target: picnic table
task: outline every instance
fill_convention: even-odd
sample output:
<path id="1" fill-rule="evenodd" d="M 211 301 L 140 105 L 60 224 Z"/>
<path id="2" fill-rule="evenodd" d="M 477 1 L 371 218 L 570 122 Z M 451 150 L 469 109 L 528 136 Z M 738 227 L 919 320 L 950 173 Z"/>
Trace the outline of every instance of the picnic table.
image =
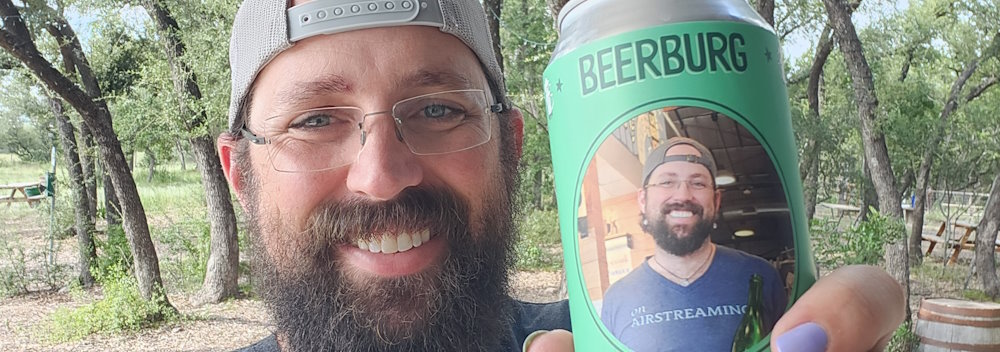
<path id="1" fill-rule="evenodd" d="M 829 209 L 834 213 L 837 217 L 836 223 L 839 225 L 843 217 L 846 215 L 854 216 L 860 213 L 861 209 L 860 207 L 845 204 L 827 203 L 826 202 L 818 204 Z"/>
<path id="2" fill-rule="evenodd" d="M 20 202 L 27 202 L 30 206 L 34 206 L 42 201 L 46 196 L 44 192 L 44 185 L 40 182 L 28 182 L 24 183 L 20 183 L 0 185 L 0 203 L 5 203 L 9 206 L 11 203 Z"/>
<path id="3" fill-rule="evenodd" d="M 973 235 L 977 229 L 977 225 L 961 221 L 954 221 L 950 222 L 954 230 L 954 235 L 949 236 L 945 232 L 948 226 L 949 222 L 946 221 L 941 224 L 935 235 L 923 235 L 922 240 L 930 242 L 926 255 L 930 255 L 935 247 L 937 243 L 943 243 L 947 246 L 953 248 L 953 253 L 948 261 L 945 265 L 956 263 L 958 257 L 963 249 L 971 249 L 975 247 L 975 236 Z M 953 238 L 959 234 L 961 234 L 958 239 Z M 994 245 L 1000 247 L 1000 242 Z"/>

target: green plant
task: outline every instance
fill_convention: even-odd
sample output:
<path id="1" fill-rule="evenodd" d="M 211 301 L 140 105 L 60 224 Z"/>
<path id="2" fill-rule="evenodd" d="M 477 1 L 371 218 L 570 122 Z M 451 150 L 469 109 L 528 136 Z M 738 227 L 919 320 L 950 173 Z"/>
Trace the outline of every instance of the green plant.
<path id="1" fill-rule="evenodd" d="M 891 352 L 906 352 L 915 351 L 919 345 L 920 338 L 913 330 L 912 321 L 907 321 L 900 325 L 894 333 L 886 349 L 884 350 Z"/>
<path id="2" fill-rule="evenodd" d="M 91 271 L 95 278 L 100 277 L 110 277 L 119 272 L 127 272 L 132 267 L 133 259 L 127 239 L 123 229 L 120 225 L 109 226 L 103 239 L 99 236 L 93 236 L 97 250 L 97 259 L 91 262 Z"/>
<path id="3" fill-rule="evenodd" d="M 969 300 L 984 302 L 1000 302 L 1000 300 L 994 298 L 986 294 L 984 291 L 975 289 L 967 289 L 962 291 L 962 297 Z"/>
<path id="4" fill-rule="evenodd" d="M 884 258 L 884 245 L 901 239 L 905 234 L 904 228 L 901 221 L 881 214 L 875 209 L 871 209 L 868 219 L 853 226 L 845 232 L 838 231 L 835 225 L 829 222 L 813 221 L 811 229 L 813 240 L 816 245 L 818 262 L 825 267 L 837 267 L 846 265 L 861 264 L 878 265 Z"/>
<path id="5" fill-rule="evenodd" d="M 56 263 L 50 261 L 46 251 L 33 251 L 27 250 L 19 243 L 15 241 L 10 241 L 6 233 L 0 232 L 0 297 L 9 297 L 27 293 L 33 290 L 55 290 L 66 283 L 69 265 Z M 27 263 L 41 263 L 41 265 L 30 269 Z M 51 249 L 58 254 L 58 244 Z"/>
<path id="6" fill-rule="evenodd" d="M 10 297 L 28 292 L 29 279 L 26 264 L 26 256 L 23 248 L 18 244 L 9 242 L 5 236 L 0 236 L 0 257 L 4 258 L 0 263 L 0 297 Z"/>
<path id="7" fill-rule="evenodd" d="M 62 342 L 78 340 L 92 334 L 110 334 L 136 331 L 165 323 L 177 321 L 183 318 L 175 311 L 162 305 L 164 299 L 162 294 L 158 294 L 151 300 L 143 300 L 134 279 L 122 267 L 114 266 L 115 270 L 111 270 L 95 275 L 103 290 L 103 296 L 98 300 L 74 309 L 60 308 L 50 316 L 48 338 L 54 342 Z"/>
<path id="8" fill-rule="evenodd" d="M 163 262 L 162 267 L 165 277 L 177 288 L 183 290 L 197 289 L 202 284 L 207 267 L 207 263 L 210 252 L 210 226 L 206 219 L 192 215 L 188 220 L 172 223 L 163 228 L 154 229 L 154 234 L 158 240 L 168 247 L 169 259 Z"/>
<path id="9" fill-rule="evenodd" d="M 555 210 L 528 210 L 520 219 L 518 223 L 520 238 L 516 245 L 517 260 L 516 264 L 517 270 L 557 270 L 562 268 L 563 262 L 559 249 L 560 243 L 558 217 Z"/>

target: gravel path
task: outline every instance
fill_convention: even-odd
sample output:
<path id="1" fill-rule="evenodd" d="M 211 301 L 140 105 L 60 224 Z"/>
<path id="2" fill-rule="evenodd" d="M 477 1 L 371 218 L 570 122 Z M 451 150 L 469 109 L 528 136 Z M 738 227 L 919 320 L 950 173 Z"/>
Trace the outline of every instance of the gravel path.
<path id="1" fill-rule="evenodd" d="M 169 295 L 171 302 L 184 314 L 195 316 L 194 320 L 172 324 L 134 334 L 107 336 L 94 335 L 77 342 L 57 344 L 46 342 L 47 318 L 58 308 L 79 306 L 84 303 L 75 301 L 66 293 L 33 293 L 0 301 L 0 351 L 224 351 L 246 346 L 270 334 L 269 319 L 261 302 L 249 299 L 238 299 L 215 305 L 191 306 L 184 295 Z M 521 272 L 512 277 L 515 297 L 527 301 L 541 302 L 558 300 L 561 272 Z"/>
<path id="2" fill-rule="evenodd" d="M 33 293 L 0 299 L 0 351 L 227 351 L 246 346 L 270 334 L 272 329 L 262 302 L 252 299 L 237 299 L 214 305 L 192 306 L 188 294 L 168 294 L 168 298 L 180 312 L 193 318 L 136 333 L 106 336 L 93 335 L 78 341 L 56 344 L 48 339 L 51 314 L 61 308 L 75 308 L 98 299 L 102 293 L 97 288 L 76 297 L 64 289 L 57 292 L 36 283 L 28 287 Z M 39 213 L 35 211 L 13 208 L 0 209 L 0 275 L 13 269 L 13 265 L 22 262 L 35 282 L 44 275 L 45 251 L 48 247 L 47 228 L 35 221 Z M 511 278 L 513 296 L 524 301 L 545 302 L 559 300 L 561 280 L 561 272 L 519 272 Z M 76 238 L 71 237 L 56 242 L 56 263 L 68 265 L 67 275 L 72 275 L 76 256 Z"/>

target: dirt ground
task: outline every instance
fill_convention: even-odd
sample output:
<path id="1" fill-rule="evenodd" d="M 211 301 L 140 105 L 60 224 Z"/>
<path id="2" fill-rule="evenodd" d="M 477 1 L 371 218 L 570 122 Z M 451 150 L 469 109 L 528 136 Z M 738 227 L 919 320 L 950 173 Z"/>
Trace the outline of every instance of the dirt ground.
<path id="1" fill-rule="evenodd" d="M 180 312 L 195 319 L 171 324 L 138 333 L 109 336 L 94 335 L 79 341 L 57 344 L 47 341 L 49 316 L 58 309 L 78 307 L 91 301 L 100 294 L 98 288 L 89 292 L 87 301 L 75 300 L 66 289 L 54 291 L 32 287 L 35 292 L 10 298 L 0 299 L 0 351 L 227 351 L 249 345 L 272 333 L 271 326 L 262 302 L 251 299 L 238 299 L 215 305 L 193 306 L 187 294 L 168 294 L 168 298 Z M 47 226 L 22 215 L 26 212 L 0 207 L 0 235 L 9 245 L 14 243 L 25 250 L 26 265 L 29 271 L 38 272 L 49 244 L 46 238 Z M 562 273 L 558 272 L 518 272 L 510 279 L 514 298 L 532 302 L 547 302 L 559 300 Z M 76 259 L 75 237 L 56 242 L 57 262 L 72 265 Z M 0 268 L 10 264 L 12 258 L 0 257 Z M 158 252 L 164 248 L 158 245 Z"/>

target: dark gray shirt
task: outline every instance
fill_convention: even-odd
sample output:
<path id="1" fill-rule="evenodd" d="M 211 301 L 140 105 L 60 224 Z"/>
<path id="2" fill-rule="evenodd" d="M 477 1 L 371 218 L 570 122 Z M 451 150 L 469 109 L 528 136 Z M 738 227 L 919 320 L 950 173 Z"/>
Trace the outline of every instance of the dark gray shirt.
<path id="1" fill-rule="evenodd" d="M 525 338 L 533 332 L 540 330 L 547 330 L 562 329 L 571 331 L 568 302 L 564 300 L 558 302 L 548 303 L 530 303 L 518 301 L 514 301 L 514 307 L 513 318 L 515 322 L 505 343 L 506 351 L 520 351 Z M 254 344 L 239 350 L 241 352 L 280 352 L 275 338 L 273 334 Z"/>

